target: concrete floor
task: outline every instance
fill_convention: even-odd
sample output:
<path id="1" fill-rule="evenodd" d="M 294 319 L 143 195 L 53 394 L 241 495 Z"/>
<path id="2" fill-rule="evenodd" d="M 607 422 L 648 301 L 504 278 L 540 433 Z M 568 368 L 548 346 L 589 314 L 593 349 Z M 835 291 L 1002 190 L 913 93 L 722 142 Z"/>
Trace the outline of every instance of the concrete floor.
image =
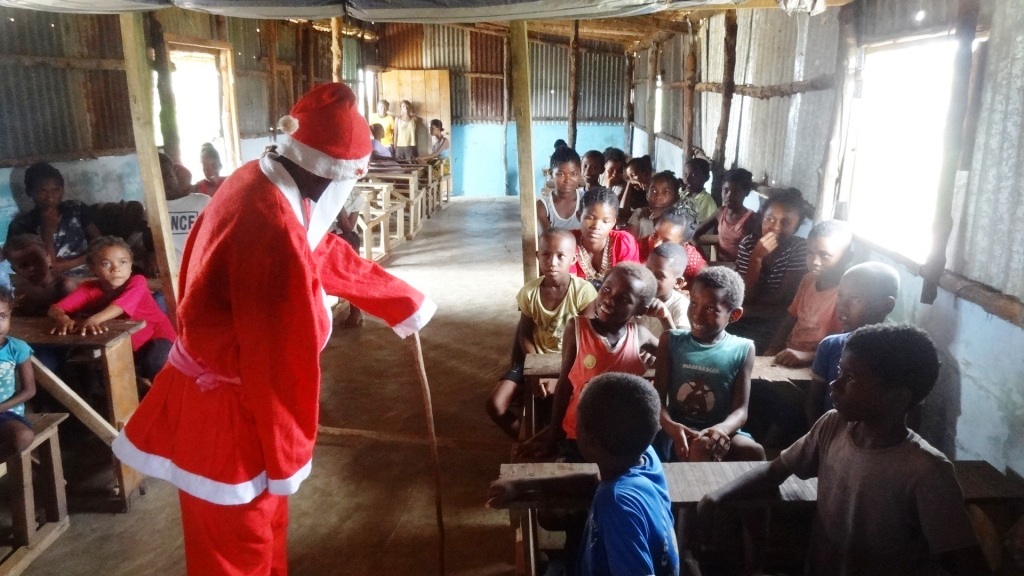
<path id="1" fill-rule="evenodd" d="M 483 503 L 489 481 L 498 476 L 499 464 L 508 459 L 511 445 L 486 416 L 482 404 L 507 364 L 517 314 L 514 297 L 522 282 L 518 206 L 517 199 L 458 200 L 426 222 L 418 238 L 400 247 L 388 264 L 389 270 L 420 288 L 438 304 L 438 313 L 421 334 L 432 392 L 437 434 L 455 448 L 441 448 L 447 568 L 450 575 L 493 575 L 513 572 L 513 538 L 507 512 L 484 509 Z M 427 575 L 438 573 L 432 473 L 428 446 L 388 443 L 369 439 L 320 436 L 311 476 L 290 501 L 289 552 L 291 575 Z M 336 330 L 323 356 L 321 423 L 326 426 L 426 436 L 422 403 L 409 345 L 376 320 L 368 319 L 363 329 Z M 176 575 L 185 573 L 176 491 L 163 481 L 147 480 L 147 492 L 126 515 L 72 513 L 70 529 L 25 572 L 30 576 Z"/>

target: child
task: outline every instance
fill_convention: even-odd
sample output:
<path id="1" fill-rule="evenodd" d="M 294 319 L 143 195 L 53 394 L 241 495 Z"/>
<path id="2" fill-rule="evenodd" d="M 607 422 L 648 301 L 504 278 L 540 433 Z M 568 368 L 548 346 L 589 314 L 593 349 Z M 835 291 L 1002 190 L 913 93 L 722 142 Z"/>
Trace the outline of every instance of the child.
<path id="1" fill-rule="evenodd" d="M 686 264 L 683 272 L 684 288 L 707 264 L 700 252 L 692 245 L 687 242 L 691 238 L 695 220 L 689 206 L 678 205 L 671 211 L 666 213 L 661 217 L 656 225 L 653 233 L 642 240 L 640 244 L 641 254 L 641 260 L 646 261 L 647 255 L 661 245 L 667 243 L 681 245 L 686 253 Z"/>
<path id="2" fill-rule="evenodd" d="M 772 494 L 792 473 L 803 479 L 817 477 L 817 507 L 806 568 L 807 574 L 883 574 L 900 575 L 944 573 L 980 575 L 989 573 L 980 552 L 951 463 L 906 425 L 907 412 L 930 393 L 939 371 L 937 351 L 928 335 L 913 326 L 876 325 L 859 328 L 849 337 L 841 357 L 838 377 L 831 385 L 831 395 L 837 408 L 818 420 L 810 431 L 769 464 L 753 470 L 702 499 L 698 513 L 706 519 L 718 503 Z"/>
<path id="3" fill-rule="evenodd" d="M 12 456 L 28 448 L 34 437 L 30 423 L 24 417 L 24 403 L 35 395 L 35 386 L 34 373 L 30 360 L 32 351 L 24 341 L 8 336 L 14 304 L 14 295 L 9 289 L 0 289 L 0 460 L 5 462 Z"/>
<path id="4" fill-rule="evenodd" d="M 648 206 L 648 192 L 652 184 L 653 165 L 649 155 L 631 159 L 626 165 L 625 174 L 627 181 L 626 187 L 621 199 L 619 220 L 630 221 L 634 212 Z"/>
<path id="5" fill-rule="evenodd" d="M 572 270 L 573 274 L 584 278 L 599 287 L 601 282 L 612 267 L 621 262 L 639 262 L 639 248 L 632 235 L 625 231 L 614 229 L 618 210 L 618 197 L 608 188 L 600 187 L 584 194 L 582 200 L 581 229 L 575 232 L 577 236 L 577 261 Z"/>
<path id="6" fill-rule="evenodd" d="M 394 132 L 395 158 L 401 161 L 412 161 L 417 155 L 417 135 L 419 119 L 413 112 L 413 106 L 411 102 L 403 99 L 400 103 L 400 115 L 394 119 Z"/>
<path id="7" fill-rule="evenodd" d="M 584 457 L 598 465 L 599 475 L 582 474 L 553 479 L 499 480 L 490 486 L 488 507 L 503 507 L 526 492 L 558 493 L 574 497 L 593 496 L 577 564 L 578 574 L 595 575 L 603 574 L 671 576 L 679 574 L 679 552 L 674 530 L 667 485 L 661 465 L 650 447 L 650 442 L 658 427 L 658 398 L 651 386 L 643 379 L 629 374 L 609 373 L 594 378 L 588 385 L 579 402 L 579 441 Z"/>
<path id="8" fill-rule="evenodd" d="M 817 347 L 812 366 L 812 380 L 807 396 L 806 408 L 809 427 L 825 412 L 832 409 L 832 402 L 827 393 L 828 384 L 838 377 L 840 354 L 852 331 L 867 325 L 882 323 L 894 308 L 900 285 L 899 273 L 891 266 L 878 262 L 868 262 L 851 267 L 843 276 L 839 284 L 836 306 L 836 315 L 843 333 L 825 337 Z"/>
<path id="9" fill-rule="evenodd" d="M 375 112 L 370 112 L 368 124 L 373 125 L 379 124 L 384 131 L 379 139 L 382 145 L 389 149 L 389 157 L 391 156 L 390 150 L 394 143 L 395 117 L 389 114 L 390 103 L 386 100 L 381 99 L 377 102 Z"/>
<path id="10" fill-rule="evenodd" d="M 595 305 L 567 323 L 563 339 L 561 372 L 555 390 L 551 424 L 520 447 L 519 453 L 524 456 L 539 457 L 550 456 L 560 444 L 563 459 L 572 462 L 583 461 L 576 444 L 577 405 L 581 392 L 593 377 L 611 371 L 643 375 L 647 369 L 641 357 L 641 349 L 653 353 L 657 342 L 647 329 L 637 325 L 633 319 L 646 313 L 657 292 L 657 284 L 652 272 L 633 261 L 615 265 L 601 286 Z"/>
<path id="11" fill-rule="evenodd" d="M 579 230 L 581 225 L 579 215 L 580 202 L 583 196 L 583 189 L 579 186 L 580 172 L 580 159 L 576 151 L 566 145 L 555 149 L 550 159 L 550 166 L 555 188 L 552 193 L 537 200 L 537 218 L 540 229 L 559 228 L 570 230 Z"/>
<path id="12" fill-rule="evenodd" d="M 689 329 L 690 325 L 687 316 L 689 300 L 681 291 L 685 283 L 683 275 L 688 265 L 688 255 L 683 246 L 675 243 L 664 243 L 657 246 L 646 262 L 646 266 L 653 274 L 658 284 L 656 296 L 646 316 L 637 322 L 647 328 L 655 337 L 659 337 L 666 329 Z"/>
<path id="13" fill-rule="evenodd" d="M 43 242 L 38 236 L 25 234 L 11 238 L 3 247 L 3 255 L 10 263 L 15 274 L 12 280 L 17 304 L 18 314 L 25 316 L 46 316 L 50 306 L 60 300 L 73 290 L 76 284 L 62 274 L 56 273 L 50 265 L 51 261 Z"/>
<path id="14" fill-rule="evenodd" d="M 501 429 L 513 438 L 518 439 L 520 423 L 516 414 L 509 410 L 511 403 L 520 395 L 523 382 L 523 365 L 526 353 L 561 353 L 563 333 L 567 322 L 583 312 L 598 296 L 591 283 L 568 273 L 576 260 L 576 241 L 572 233 L 563 229 L 549 228 L 540 237 L 537 253 L 541 276 L 529 282 L 518 292 L 517 301 L 521 314 L 517 330 L 518 345 L 514 348 L 512 368 L 499 382 L 486 403 L 487 413 Z M 547 395 L 547 390 L 533 391 L 542 397 Z"/>
<path id="15" fill-rule="evenodd" d="M 371 132 L 373 139 L 371 143 L 372 147 L 371 160 L 374 161 L 382 159 L 392 159 L 392 154 L 390 148 L 383 143 L 383 139 L 385 136 L 385 129 L 382 124 L 376 123 L 371 126 Z"/>
<path id="16" fill-rule="evenodd" d="M 709 267 L 696 276 L 691 287 L 689 311 L 690 331 L 674 330 L 662 334 L 657 354 L 655 385 L 664 404 L 661 413 L 662 430 L 655 441 L 655 447 L 663 461 L 733 461 L 764 460 L 764 449 L 740 429 L 746 422 L 754 355 L 752 341 L 726 333 L 726 326 L 742 317 L 743 285 L 739 275 L 726 267 Z"/>
<path id="17" fill-rule="evenodd" d="M 838 220 L 830 220 L 816 224 L 808 235 L 806 264 L 808 269 L 788 310 L 789 315 L 780 326 L 772 343 L 766 351 L 766 355 L 775 356 L 774 361 L 779 365 L 793 367 L 809 366 L 820 342 L 825 336 L 839 332 L 840 327 L 835 317 L 835 309 L 839 283 L 853 256 L 851 244 L 853 237 L 848 224 Z"/>
<path id="18" fill-rule="evenodd" d="M 694 235 L 698 238 L 715 230 L 718 236 L 717 249 L 717 260 L 729 262 L 737 260 L 739 241 L 756 230 L 757 218 L 753 211 L 744 206 L 744 201 L 753 189 L 752 173 L 744 169 L 738 168 L 727 171 L 723 176 L 722 193 L 723 206 L 699 226 Z"/>
<path id="19" fill-rule="evenodd" d="M 203 171 L 204 179 L 199 181 L 196 185 L 197 192 L 212 197 L 226 178 L 219 175 L 222 168 L 221 160 L 218 152 L 211 142 L 202 144 L 200 154 Z"/>
<path id="20" fill-rule="evenodd" d="M 647 207 L 641 208 L 632 213 L 626 228 L 639 240 L 651 235 L 657 222 L 665 212 L 680 201 L 679 190 L 680 186 L 679 181 L 671 171 L 662 171 L 652 177 L 646 196 Z"/>
<path id="21" fill-rule="evenodd" d="M 746 291 L 745 305 L 748 309 L 748 313 L 741 322 L 733 326 L 734 333 L 752 339 L 759 353 L 766 349 L 786 314 L 786 310 L 792 301 L 801 280 L 806 272 L 806 240 L 794 235 L 805 215 L 806 205 L 799 190 L 787 189 L 769 196 L 763 208 L 760 235 L 751 234 L 744 238 L 739 245 L 735 270 L 743 277 Z"/>
<path id="22" fill-rule="evenodd" d="M 705 190 L 705 185 L 710 178 L 711 170 L 710 163 L 702 158 L 696 157 L 691 159 L 684 164 L 682 179 L 686 189 L 686 193 L 682 201 L 691 205 L 697 216 L 697 222 L 702 223 L 711 217 L 718 208 L 713 197 Z"/>
<path id="23" fill-rule="evenodd" d="M 602 153 L 596 150 L 590 150 L 583 155 L 582 160 L 582 176 L 584 179 L 584 185 L 585 191 L 589 191 L 600 186 L 600 180 L 605 163 L 604 157 Z"/>
<path id="24" fill-rule="evenodd" d="M 104 332 L 103 323 L 123 315 L 136 320 L 144 320 L 147 324 L 131 336 L 137 374 L 143 387 L 162 369 L 177 335 L 168 318 L 159 308 L 148 288 L 145 277 L 141 275 L 131 275 L 132 257 L 128 245 L 119 237 L 103 236 L 90 243 L 88 262 L 97 279 L 84 281 L 75 291 L 50 308 L 49 315 L 56 323 L 53 333 L 62 335 L 75 332 L 85 335 Z M 75 321 L 68 314 L 84 314 L 86 319 Z"/>
<path id="25" fill-rule="evenodd" d="M 625 195 L 627 181 L 625 177 L 624 172 L 627 161 L 625 153 L 622 150 L 612 147 L 606 148 L 603 155 L 605 160 L 604 171 L 602 178 L 603 184 L 614 192 L 621 206 L 622 199 Z M 626 219 L 621 216 L 617 223 L 618 228 L 626 225 Z"/>
<path id="26" fill-rule="evenodd" d="M 174 164 L 170 157 L 163 153 L 158 153 L 163 181 L 173 243 L 178 263 L 180 264 L 188 236 L 200 214 L 211 201 L 211 197 L 204 193 L 198 192 L 191 193 L 180 185 Z"/>

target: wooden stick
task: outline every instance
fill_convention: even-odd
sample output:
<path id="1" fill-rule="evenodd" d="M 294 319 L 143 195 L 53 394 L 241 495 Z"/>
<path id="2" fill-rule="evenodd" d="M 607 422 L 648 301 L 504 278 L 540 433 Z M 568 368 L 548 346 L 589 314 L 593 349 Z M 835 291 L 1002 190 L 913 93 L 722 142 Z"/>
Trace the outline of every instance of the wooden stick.
<path id="1" fill-rule="evenodd" d="M 168 315 L 172 323 L 176 323 L 177 281 L 178 273 L 175 254 L 155 140 L 152 107 L 152 89 L 151 72 L 147 57 L 143 15 L 139 13 L 123 13 L 119 16 L 134 137 L 141 175 L 147 219 L 151 228 L 163 292 L 168 306 Z"/>
<path id="2" fill-rule="evenodd" d="M 88 404 L 60 378 L 39 361 L 37 357 L 33 356 L 30 359 L 37 383 L 52 396 L 101 440 L 109 446 L 117 436 L 118 431 Z"/>
<path id="3" fill-rule="evenodd" d="M 301 93 L 304 94 L 313 88 L 315 80 L 315 71 L 316 65 L 314 53 L 315 33 L 312 22 L 307 22 L 304 27 L 304 31 L 302 49 L 302 55 L 303 67 L 305 75 L 302 84 L 303 88 Z"/>
<path id="4" fill-rule="evenodd" d="M 632 149 L 633 132 L 632 127 L 634 120 L 634 104 L 632 98 L 632 89 L 634 82 L 635 56 L 631 53 L 626 53 L 626 81 L 623 93 L 623 115 L 625 151 L 630 154 Z"/>
<path id="5" fill-rule="evenodd" d="M 341 19 L 336 17 L 331 19 L 331 41 L 332 63 L 332 81 L 336 83 L 342 81 L 342 75 L 343 57 L 341 37 Z"/>
<path id="6" fill-rule="evenodd" d="M 502 78 L 503 84 L 502 123 L 502 150 L 507 151 L 508 147 L 508 129 L 510 113 L 511 91 L 510 79 L 511 77 L 511 66 L 509 36 L 505 33 L 503 40 L 502 54 L 503 58 Z M 508 154 L 506 152 L 501 154 L 503 161 L 503 173 L 507 175 L 509 171 Z M 510 193 L 508 182 L 506 177 L 506 194 Z"/>
<path id="7" fill-rule="evenodd" d="M 426 373 L 419 333 L 415 331 L 412 342 L 417 375 L 420 382 L 424 409 L 428 432 L 431 442 L 431 454 L 433 463 L 435 482 L 435 506 L 436 518 L 439 535 L 439 572 L 442 576 L 446 575 L 445 564 L 445 534 L 443 518 L 442 495 L 442 477 L 432 407 L 431 395 Z"/>
<path id="8" fill-rule="evenodd" d="M 568 129 L 567 140 L 570 148 L 575 148 L 577 137 L 577 120 L 579 96 L 579 84 L 580 78 L 579 61 L 579 20 L 573 20 L 572 29 L 572 35 L 570 39 L 569 58 L 569 91 L 568 114 Z"/>
<path id="9" fill-rule="evenodd" d="M 796 81 L 784 84 L 763 86 L 758 86 L 746 84 L 733 86 L 733 93 L 758 99 L 765 99 L 790 96 L 807 92 L 831 89 L 837 84 L 833 75 L 821 75 L 809 80 Z M 696 83 L 693 88 L 699 92 L 715 92 L 724 94 L 725 88 L 725 83 Z M 670 88 L 682 86 L 685 90 L 685 82 L 681 83 L 674 83 Z"/>
<path id="10" fill-rule="evenodd" d="M 276 21 L 272 20 L 267 23 L 268 37 L 268 53 L 270 73 L 270 94 L 269 115 L 268 125 L 271 129 L 272 140 L 276 141 L 277 127 L 277 123 L 280 116 L 278 106 L 279 102 L 277 70 L 277 25 Z"/>
<path id="11" fill-rule="evenodd" d="M 512 107 L 517 129 L 517 148 L 520 204 L 521 213 L 524 283 L 538 277 L 536 253 L 537 249 L 537 224 L 535 194 L 534 190 L 535 184 L 532 156 L 532 115 L 530 97 L 530 67 L 526 21 L 513 21 L 510 25 L 510 42 L 513 90 Z"/>
<path id="12" fill-rule="evenodd" d="M 980 0 L 959 0 L 955 35 L 958 45 L 954 60 L 952 92 L 946 121 L 943 155 L 934 220 L 931 253 L 922 268 L 923 284 L 921 298 L 921 303 L 932 304 L 936 298 L 940 280 L 946 264 L 946 251 L 953 224 L 952 208 L 956 171 L 961 152 L 969 92 L 972 60 L 972 44 L 975 39 Z"/>
<path id="13" fill-rule="evenodd" d="M 686 85 L 683 94 L 683 134 L 682 140 L 684 144 L 684 162 L 690 159 L 693 146 L 693 135 L 695 116 L 695 92 L 693 87 L 696 83 L 696 63 L 698 46 L 691 35 L 687 47 L 687 51 L 684 63 L 684 77 Z"/>
<path id="14" fill-rule="evenodd" d="M 164 152 L 177 164 L 181 164 L 181 157 L 180 138 L 177 121 L 176 102 L 172 86 L 169 58 L 169 52 L 164 37 L 162 26 L 154 11 L 146 13 L 149 25 L 149 43 L 154 53 L 153 67 L 157 74 L 157 89 L 160 106 L 160 129 L 163 139 Z"/>
<path id="15" fill-rule="evenodd" d="M 647 68 L 647 100 L 645 104 L 645 122 L 647 126 L 648 137 L 647 140 L 647 155 L 654 157 L 655 145 L 655 136 L 656 128 L 655 124 L 656 106 L 656 77 L 658 73 L 658 57 L 660 50 L 660 44 L 653 43 L 648 53 Z"/>
<path id="16" fill-rule="evenodd" d="M 716 176 L 715 180 L 716 184 L 720 182 L 720 175 L 724 170 L 725 147 L 727 138 L 733 93 L 735 88 L 735 80 L 737 21 L 736 10 L 732 9 L 725 12 L 724 63 L 722 89 L 722 103 L 720 121 L 717 132 L 714 152 L 712 169 Z"/>

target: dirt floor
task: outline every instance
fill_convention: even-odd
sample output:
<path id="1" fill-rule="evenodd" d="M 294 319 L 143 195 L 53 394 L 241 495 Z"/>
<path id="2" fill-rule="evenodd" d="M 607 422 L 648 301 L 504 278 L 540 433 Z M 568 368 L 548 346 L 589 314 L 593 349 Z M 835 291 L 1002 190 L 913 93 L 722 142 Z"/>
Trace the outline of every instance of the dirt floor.
<path id="1" fill-rule="evenodd" d="M 447 568 L 450 575 L 492 575 L 513 573 L 513 539 L 507 513 L 483 508 L 487 484 L 498 475 L 500 463 L 508 459 L 511 445 L 486 416 L 482 406 L 498 376 L 506 370 L 517 314 L 514 297 L 522 282 L 518 199 L 458 200 L 426 222 L 418 238 L 401 246 L 386 266 L 421 289 L 438 304 L 438 313 L 422 333 L 425 359 L 433 396 L 437 434 L 449 447 L 441 449 Z M 289 552 L 291 575 L 437 575 L 438 558 L 430 452 L 427 446 L 348 436 L 320 435 L 311 476 L 290 500 Z M 425 437 L 426 427 L 410 346 L 378 321 L 368 318 L 362 329 L 336 330 L 323 356 L 322 426 Z M 185 573 L 176 491 L 163 481 L 147 480 L 146 492 L 127 514 L 72 513 L 70 529 L 24 573 L 31 576 L 175 575 Z"/>

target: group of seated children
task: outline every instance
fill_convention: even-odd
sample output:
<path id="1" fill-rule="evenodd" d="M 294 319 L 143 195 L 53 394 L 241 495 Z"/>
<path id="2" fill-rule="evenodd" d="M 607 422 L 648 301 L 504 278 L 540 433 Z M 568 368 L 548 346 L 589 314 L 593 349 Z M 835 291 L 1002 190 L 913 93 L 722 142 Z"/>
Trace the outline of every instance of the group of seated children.
<path id="1" fill-rule="evenodd" d="M 551 158 L 556 191 L 537 208 L 546 229 L 538 248 L 542 278 L 524 288 L 520 296 L 521 317 L 513 369 L 499 384 L 487 405 L 493 419 L 509 434 L 518 438 L 520 424 L 510 407 L 521 390 L 524 353 L 560 350 L 562 361 L 555 389 L 535 392 L 553 398 L 550 424 L 516 447 L 516 457 L 597 463 L 601 474 L 560 481 L 496 482 L 491 488 L 490 505 L 503 506 L 527 489 L 586 491 L 595 494 L 578 557 L 581 574 L 677 574 L 680 565 L 675 539 L 665 534 L 661 519 L 669 513 L 661 462 L 765 461 L 765 449 L 743 429 L 747 421 L 755 353 L 766 349 L 780 365 L 812 366 L 813 380 L 805 406 L 810 431 L 777 459 L 704 499 L 702 520 L 719 502 L 760 494 L 792 475 L 819 478 L 819 507 L 808 564 L 811 574 L 915 573 L 916 567 L 938 565 L 959 574 L 977 573 L 977 548 L 949 461 L 906 427 L 906 414 L 929 393 L 939 369 L 934 346 L 924 333 L 913 327 L 880 325 L 895 306 L 900 279 L 892 266 L 871 262 L 853 266 L 852 234 L 845 222 L 825 221 L 813 226 L 806 240 L 795 234 L 809 210 L 798 190 L 783 190 L 767 198 L 759 219 L 742 204 L 752 185 L 749 171 L 735 169 L 726 174 L 725 207 L 708 209 L 699 203 L 708 172 L 706 162 L 686 163 L 686 197 L 680 198 L 678 181 L 669 173 L 654 174 L 647 185 L 647 205 L 633 210 L 627 230 L 617 229 L 618 213 L 627 203 L 605 184 L 579 186 L 580 162 L 574 151 L 563 146 Z M 702 230 L 717 228 L 736 257 L 735 270 L 728 266 L 694 267 L 686 247 L 697 219 L 676 217 L 694 211 L 704 215 Z M 640 265 L 639 239 L 649 239 L 646 266 Z M 539 326 L 551 326 L 543 348 L 537 345 Z M 574 277 L 592 281 L 595 295 Z M 654 364 L 653 385 L 642 378 Z M 565 233 L 578 214 L 580 229 Z M 634 169 L 628 182 L 643 180 Z M 523 297 L 528 292 L 540 293 L 533 301 Z M 548 338 L 562 328 L 561 341 Z"/>

